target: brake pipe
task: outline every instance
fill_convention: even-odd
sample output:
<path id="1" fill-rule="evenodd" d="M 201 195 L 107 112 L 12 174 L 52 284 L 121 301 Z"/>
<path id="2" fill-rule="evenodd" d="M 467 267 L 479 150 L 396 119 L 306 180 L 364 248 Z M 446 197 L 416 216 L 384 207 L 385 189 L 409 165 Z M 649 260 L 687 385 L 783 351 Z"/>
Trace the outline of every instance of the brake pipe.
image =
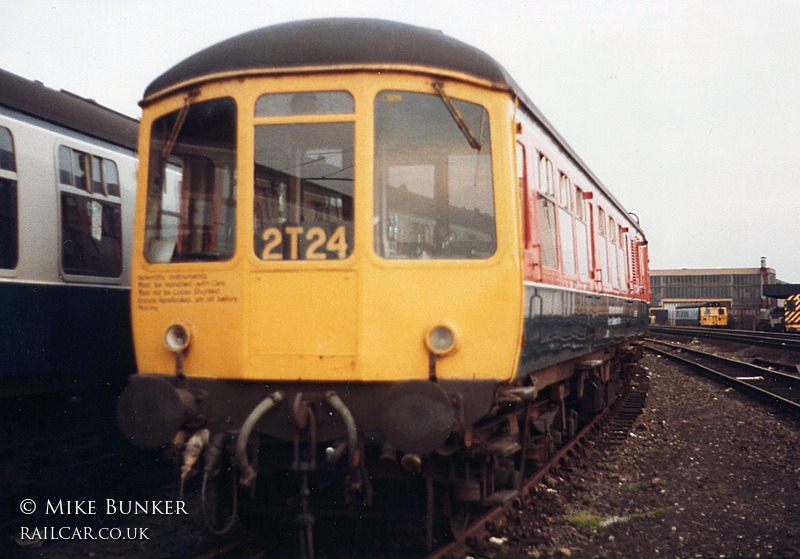
<path id="1" fill-rule="evenodd" d="M 253 409 L 241 427 L 237 440 L 236 451 L 237 465 L 241 471 L 240 484 L 245 487 L 250 487 L 257 475 L 257 473 L 250 464 L 247 454 L 247 448 L 249 439 L 253 429 L 261 418 L 284 398 L 284 394 L 280 391 L 276 391 L 265 398 Z"/>

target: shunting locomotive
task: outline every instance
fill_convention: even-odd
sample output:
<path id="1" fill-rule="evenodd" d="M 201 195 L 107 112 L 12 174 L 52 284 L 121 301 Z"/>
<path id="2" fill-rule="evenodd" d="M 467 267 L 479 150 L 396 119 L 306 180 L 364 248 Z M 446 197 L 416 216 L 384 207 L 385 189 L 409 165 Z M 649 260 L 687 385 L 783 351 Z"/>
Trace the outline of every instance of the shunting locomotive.
<path id="1" fill-rule="evenodd" d="M 141 124 L 139 181 L 133 253 L 132 318 L 138 370 L 118 402 L 118 420 L 125 436 L 143 448 L 171 447 L 184 451 L 184 476 L 202 449 L 205 476 L 230 475 L 244 492 L 239 508 L 256 504 L 281 510 L 294 503 L 308 552 L 316 500 L 333 485 L 342 503 L 391 503 L 392 481 L 420 484 L 429 543 L 441 516 L 452 533 L 480 506 L 513 497 L 527 472 L 612 401 L 624 384 L 629 364 L 640 356 L 649 296 L 646 239 L 639 224 L 598 180 L 503 68 L 484 52 L 433 30 L 380 20 L 324 19 L 274 25 L 229 39 L 191 56 L 156 79 L 145 91 Z"/>
<path id="2" fill-rule="evenodd" d="M 674 312 L 674 321 L 677 326 L 699 326 L 718 327 L 725 328 L 729 326 L 729 313 L 727 304 L 711 301 L 713 302 L 692 303 L 688 303 L 677 306 Z"/>

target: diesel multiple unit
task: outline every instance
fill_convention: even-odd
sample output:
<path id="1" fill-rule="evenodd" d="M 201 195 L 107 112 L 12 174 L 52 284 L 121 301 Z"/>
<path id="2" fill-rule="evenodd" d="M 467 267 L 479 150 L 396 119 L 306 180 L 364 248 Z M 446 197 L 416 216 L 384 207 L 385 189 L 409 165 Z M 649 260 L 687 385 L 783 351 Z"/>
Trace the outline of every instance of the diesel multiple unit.
<path id="1" fill-rule="evenodd" d="M 559 135 L 505 70 L 485 53 L 436 31 L 377 20 L 331 19 L 281 24 L 247 33 L 203 50 L 158 77 L 144 93 L 140 143 L 139 187 L 134 231 L 131 310 L 138 370 L 117 404 L 120 427 L 130 440 L 147 449 L 169 444 L 184 454 L 184 479 L 204 449 L 204 492 L 213 476 L 233 476 L 240 512 L 254 503 L 283 512 L 295 506 L 309 547 L 315 501 L 332 486 L 341 503 L 390 504 L 399 484 L 420 484 L 422 508 L 429 518 L 444 516 L 453 532 L 479 506 L 513 495 L 525 473 L 613 400 L 625 382 L 627 368 L 641 353 L 640 341 L 648 322 L 647 242 L 639 225 Z M 208 511 L 209 524 L 219 529 L 219 511 Z"/>

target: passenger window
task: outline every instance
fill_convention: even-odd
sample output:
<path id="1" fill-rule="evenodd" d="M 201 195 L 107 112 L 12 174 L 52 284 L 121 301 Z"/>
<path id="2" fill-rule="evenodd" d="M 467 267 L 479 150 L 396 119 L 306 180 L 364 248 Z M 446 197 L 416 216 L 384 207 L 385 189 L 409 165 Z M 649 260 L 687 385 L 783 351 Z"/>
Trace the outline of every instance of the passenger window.
<path id="1" fill-rule="evenodd" d="M 72 160 L 73 186 L 78 188 L 89 191 L 88 177 L 90 172 L 90 164 L 89 166 L 90 156 L 84 153 L 76 150 L 72 150 Z"/>
<path id="2" fill-rule="evenodd" d="M 105 189 L 103 183 L 101 167 L 101 159 L 95 156 L 91 156 L 91 178 L 92 192 L 105 194 Z"/>
<path id="3" fill-rule="evenodd" d="M 570 192 L 571 190 L 571 183 L 569 179 L 565 174 L 561 173 L 560 176 L 560 181 L 559 202 L 561 207 L 569 211 L 571 208 Z"/>
<path id="4" fill-rule="evenodd" d="M 101 201 L 91 197 L 61 192 L 62 220 L 62 267 L 65 274 L 113 278 L 121 276 L 122 265 L 121 204 Z"/>
<path id="5" fill-rule="evenodd" d="M 616 248 L 617 242 L 617 231 L 615 222 L 613 218 L 609 217 L 608 226 L 608 238 L 609 242 L 608 247 L 609 255 L 608 253 L 609 261 L 609 272 L 610 278 L 609 282 L 616 286 L 619 286 L 619 278 L 617 260 L 617 252 Z"/>
<path id="6" fill-rule="evenodd" d="M 625 233 L 626 229 L 622 225 L 618 225 L 617 248 L 619 270 L 623 287 L 624 287 L 629 278 L 628 273 L 628 265 L 625 253 Z"/>
<path id="7" fill-rule="evenodd" d="M 68 275 L 114 278 L 120 277 L 122 272 L 122 239 L 120 189 L 116 163 L 111 160 L 60 145 L 58 153 L 61 212 L 61 264 L 63 272 Z"/>
<path id="8" fill-rule="evenodd" d="M 0 127 L 0 269 L 14 269 L 18 262 L 18 213 L 17 190 L 17 179 L 14 144 L 10 130 L 4 127 Z"/>
<path id="9" fill-rule="evenodd" d="M 74 183 L 72 171 L 72 158 L 71 151 L 68 147 L 60 146 L 58 151 L 59 155 L 59 183 L 65 185 L 74 186 Z"/>
<path id="10" fill-rule="evenodd" d="M 571 209 L 571 195 L 572 191 L 570 179 L 564 174 L 560 172 L 559 191 L 559 227 L 561 240 L 563 273 L 576 275 L 576 266 L 574 245 L 573 228 Z"/>
<path id="11" fill-rule="evenodd" d="M 581 221 L 585 221 L 585 208 L 584 193 L 580 188 L 576 187 L 575 204 L 575 213 L 576 219 Z"/>
<path id="12" fill-rule="evenodd" d="M 589 277 L 590 255 L 588 237 L 588 226 L 586 221 L 584 193 L 580 188 L 576 188 L 575 202 L 576 246 L 578 254 L 578 267 L 580 276 L 585 278 Z"/>
<path id="13" fill-rule="evenodd" d="M 599 264 L 602 276 L 602 280 L 607 283 L 610 283 L 608 263 L 608 246 L 606 234 L 606 229 L 607 225 L 606 220 L 606 213 L 602 208 L 598 208 L 598 245 L 597 249 L 599 260 Z"/>
<path id="14" fill-rule="evenodd" d="M 539 231 L 541 250 L 541 263 L 543 267 L 558 268 L 558 260 L 556 236 L 556 208 L 555 203 L 552 199 L 553 185 L 553 165 L 545 156 L 540 154 L 539 159 L 539 192 L 538 197 Z"/>
<path id="15" fill-rule="evenodd" d="M 120 196 L 120 185 L 117 166 L 115 162 L 104 158 L 103 163 L 103 176 L 108 196 Z"/>

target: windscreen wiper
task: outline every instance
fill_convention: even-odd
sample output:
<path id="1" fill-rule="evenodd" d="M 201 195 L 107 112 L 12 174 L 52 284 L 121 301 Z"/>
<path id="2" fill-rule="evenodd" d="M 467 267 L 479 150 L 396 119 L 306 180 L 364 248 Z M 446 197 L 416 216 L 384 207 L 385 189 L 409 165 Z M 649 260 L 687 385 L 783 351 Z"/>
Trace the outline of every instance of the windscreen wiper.
<path id="1" fill-rule="evenodd" d="M 193 90 L 188 92 L 184 100 L 184 104 L 180 110 L 174 123 L 166 142 L 163 147 L 161 154 L 161 159 L 166 161 L 173 149 L 184 123 L 191 105 L 195 97 L 199 96 L 200 90 Z"/>
<path id="2" fill-rule="evenodd" d="M 451 115 L 470 146 L 475 150 L 480 151 L 482 147 L 482 144 L 470 129 L 457 109 L 453 104 L 448 95 L 444 91 L 442 82 L 434 82 L 433 86 L 442 100 Z"/>

